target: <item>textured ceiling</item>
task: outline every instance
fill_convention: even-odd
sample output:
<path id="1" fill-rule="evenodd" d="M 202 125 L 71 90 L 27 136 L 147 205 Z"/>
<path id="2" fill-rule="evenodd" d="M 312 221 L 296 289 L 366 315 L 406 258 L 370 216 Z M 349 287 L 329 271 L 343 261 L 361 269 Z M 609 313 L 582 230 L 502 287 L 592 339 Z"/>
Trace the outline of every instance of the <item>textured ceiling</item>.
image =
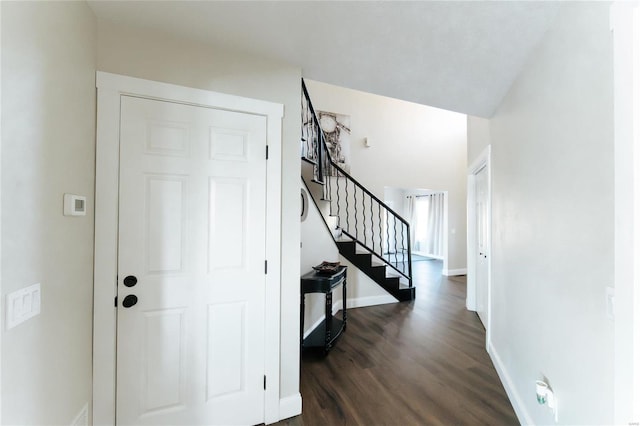
<path id="1" fill-rule="evenodd" d="M 498 2 L 480 1 L 466 2 L 388 1 L 380 2 L 358 1 L 103 1 L 90 0 L 89 4 L 99 19 L 146 28 L 158 29 L 184 37 L 287 62 L 302 68 L 304 77 L 341 86 L 483 117 L 491 116 L 524 65 L 527 58 L 556 14 L 560 2 Z"/>

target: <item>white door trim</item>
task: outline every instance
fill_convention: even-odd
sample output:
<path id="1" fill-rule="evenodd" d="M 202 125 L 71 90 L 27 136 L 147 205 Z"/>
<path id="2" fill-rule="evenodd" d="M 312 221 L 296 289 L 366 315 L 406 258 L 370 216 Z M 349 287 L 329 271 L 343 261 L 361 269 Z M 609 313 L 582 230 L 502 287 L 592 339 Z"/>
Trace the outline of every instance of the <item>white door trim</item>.
<path id="1" fill-rule="evenodd" d="M 448 191 L 442 191 L 444 199 L 443 220 L 442 228 L 443 236 L 443 261 L 442 274 L 446 276 L 452 276 L 456 275 L 459 270 L 449 270 L 449 235 L 450 231 L 449 226 L 449 196 Z"/>
<path id="2" fill-rule="evenodd" d="M 0 333 L 0 366 L 2 365 L 2 355 L 2 333 Z M 2 396 L 1 385 L 0 388 L 0 422 L 2 418 Z M 1 243 L 0 246 L 0 272 L 2 269 L 2 262 Z M 0 80 L 0 99 L 2 99 L 2 88 L 1 77 Z M 0 294 L 2 294 L 2 284 L 1 273 L 0 276 Z M 0 143 L 0 177 L 1 175 L 1 147 Z M 0 241 L 2 241 L 1 234 L 2 234 L 1 223 L 0 221 Z M 0 135 L 2 134 L 2 129 L 1 118 L 0 121 Z M 2 371 L 0 367 L 0 383 L 2 383 L 1 376 L 2 378 Z M 2 112 L 1 101 L 0 104 L 0 117 L 2 117 Z M 0 181 L 0 200 L 2 199 L 1 194 L 1 178 Z M 2 6 L 0 9 L 0 23 L 2 19 L 1 14 Z M 0 70 L 2 69 L 1 60 L 1 54 L 0 57 Z M 1 206 L 1 200 L 0 203 L 0 212 L 2 211 Z M 0 311 L 4 312 L 4 306 Z M 2 44 L 1 41 L 1 34 L 0 37 L 0 45 Z M 4 323 L 0 319 L 0 324 Z M 0 141 L 2 139 L 1 136 L 0 137 Z M 0 301 L 1 304 L 1 298 Z"/>
<path id="3" fill-rule="evenodd" d="M 267 142 L 269 146 L 269 157 L 267 169 L 266 250 L 269 267 L 266 277 L 265 324 L 265 372 L 268 384 L 265 394 L 265 424 L 279 421 L 280 391 L 280 336 L 281 192 L 281 144 L 283 105 L 264 101 L 101 72 L 96 72 L 97 100 L 95 228 L 93 383 L 93 425 L 115 424 L 116 358 L 116 310 L 114 306 L 116 291 L 117 258 L 119 147 L 120 96 L 128 95 L 205 107 L 212 107 L 267 116 Z"/>
<path id="4" fill-rule="evenodd" d="M 483 151 L 471 164 L 468 168 L 467 177 L 467 272 L 467 293 L 466 306 L 468 310 L 476 311 L 476 227 L 476 191 L 475 187 L 476 175 L 481 170 L 486 167 L 487 173 L 487 218 L 488 222 L 487 226 L 488 230 L 487 241 L 488 274 L 487 289 L 487 310 L 486 341 L 487 349 L 490 341 L 491 331 L 491 315 L 492 259 L 492 181 L 491 158 L 491 145 L 488 145 Z"/>
<path id="5" fill-rule="evenodd" d="M 610 12 L 614 58 L 614 104 L 615 214 L 614 248 L 615 254 L 614 355 L 614 424 L 631 424 L 640 422 L 640 263 L 637 259 L 640 254 L 640 31 L 640 2 L 620 2 L 612 3 Z"/>

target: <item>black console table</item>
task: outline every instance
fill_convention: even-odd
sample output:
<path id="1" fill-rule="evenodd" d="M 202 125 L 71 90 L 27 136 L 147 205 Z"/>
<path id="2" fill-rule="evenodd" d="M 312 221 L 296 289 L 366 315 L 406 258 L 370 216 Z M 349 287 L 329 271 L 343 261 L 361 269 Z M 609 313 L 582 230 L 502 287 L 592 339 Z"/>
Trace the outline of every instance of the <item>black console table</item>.
<path id="1" fill-rule="evenodd" d="M 303 351 L 317 350 L 321 349 L 326 355 L 333 346 L 337 339 L 346 328 L 347 323 L 346 302 L 347 298 L 346 287 L 346 266 L 340 266 L 337 272 L 331 275 L 323 274 L 313 271 L 306 274 L 301 277 L 300 335 L 301 345 Z M 305 297 L 309 293 L 325 293 L 325 319 L 303 340 L 304 326 Z M 341 319 L 332 315 L 332 290 L 342 284 L 342 296 L 343 303 Z"/>

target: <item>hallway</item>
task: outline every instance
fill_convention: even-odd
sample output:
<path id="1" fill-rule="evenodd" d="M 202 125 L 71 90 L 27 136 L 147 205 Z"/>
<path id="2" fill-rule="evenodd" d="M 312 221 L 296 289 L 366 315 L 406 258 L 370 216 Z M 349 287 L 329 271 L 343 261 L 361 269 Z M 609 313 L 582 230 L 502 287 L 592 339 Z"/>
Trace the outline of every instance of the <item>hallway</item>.
<path id="1" fill-rule="evenodd" d="M 280 423 L 286 425 L 356 425 L 463 424 L 515 425 L 519 423 L 485 349 L 485 332 L 476 314 L 465 309 L 466 277 L 446 277 L 441 275 L 442 262 L 434 260 L 421 260 L 413 263 L 414 279 L 417 294 L 415 301 L 349 310 L 347 330 L 326 358 L 303 357 L 301 376 L 301 391 L 303 398 L 303 415 Z"/>

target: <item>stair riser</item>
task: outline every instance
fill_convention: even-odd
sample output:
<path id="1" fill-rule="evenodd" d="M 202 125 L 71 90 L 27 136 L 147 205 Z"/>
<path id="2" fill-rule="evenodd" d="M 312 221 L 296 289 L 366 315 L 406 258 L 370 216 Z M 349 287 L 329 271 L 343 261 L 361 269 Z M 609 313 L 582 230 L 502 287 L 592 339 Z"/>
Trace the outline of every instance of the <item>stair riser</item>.
<path id="1" fill-rule="evenodd" d="M 393 295 L 401 302 L 406 301 L 410 301 L 415 299 L 415 287 L 410 287 L 412 288 L 403 289 L 399 290 L 398 294 L 397 296 Z"/>
<path id="2" fill-rule="evenodd" d="M 384 267 L 371 267 L 371 274 L 376 277 L 376 281 L 382 281 L 386 279 L 386 268 Z"/>
<path id="3" fill-rule="evenodd" d="M 383 286 L 386 288 L 390 288 L 394 290 L 394 291 L 398 291 L 400 288 L 400 283 L 399 279 L 395 278 L 385 278 L 383 282 L 384 282 Z"/>
<path id="4" fill-rule="evenodd" d="M 369 268 L 371 268 L 371 255 L 367 254 L 356 254 L 355 261 L 356 266 L 357 266 L 362 269 Z"/>
<path id="5" fill-rule="evenodd" d="M 370 264 L 366 265 L 358 264 L 358 258 L 362 256 L 354 253 L 347 253 L 340 250 L 340 253 L 374 281 L 397 299 L 400 301 L 412 300 L 415 296 L 415 288 L 407 288 L 399 289 L 399 278 L 388 278 L 384 276 L 381 277 L 379 273 L 373 273 L 377 269 L 383 269 L 381 268 L 372 268 Z"/>
<path id="6" fill-rule="evenodd" d="M 351 256 L 351 257 L 355 257 L 355 243 L 347 242 L 336 242 L 337 245 L 341 254 L 342 254 L 346 257 Z"/>

